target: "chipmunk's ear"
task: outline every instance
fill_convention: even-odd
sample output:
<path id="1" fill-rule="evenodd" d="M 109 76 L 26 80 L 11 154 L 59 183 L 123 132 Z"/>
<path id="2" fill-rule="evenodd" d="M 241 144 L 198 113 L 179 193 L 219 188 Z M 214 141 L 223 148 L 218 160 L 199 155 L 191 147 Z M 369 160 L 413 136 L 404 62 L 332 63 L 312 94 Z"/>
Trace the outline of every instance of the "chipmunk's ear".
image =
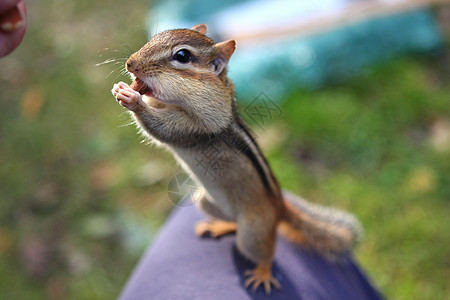
<path id="1" fill-rule="evenodd" d="M 196 31 L 200 33 L 205 34 L 207 33 L 207 25 L 203 24 L 199 24 L 194 26 L 190 29 Z"/>
<path id="2" fill-rule="evenodd" d="M 234 52 L 236 47 L 236 42 L 233 40 L 230 40 L 219 43 L 218 42 L 215 46 L 219 53 L 218 57 L 214 60 L 213 65 L 213 69 L 216 74 L 220 74 L 226 66 L 230 58 Z"/>

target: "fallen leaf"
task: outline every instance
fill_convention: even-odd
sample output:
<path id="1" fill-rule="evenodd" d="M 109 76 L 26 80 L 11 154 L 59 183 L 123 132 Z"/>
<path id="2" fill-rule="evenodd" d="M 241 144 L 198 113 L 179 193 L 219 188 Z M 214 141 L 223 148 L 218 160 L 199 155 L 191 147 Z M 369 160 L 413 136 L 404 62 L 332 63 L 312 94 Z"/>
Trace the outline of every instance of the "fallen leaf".
<path id="1" fill-rule="evenodd" d="M 435 171 L 431 167 L 423 166 L 418 168 L 411 172 L 411 174 L 407 178 L 404 187 L 408 192 L 419 193 L 423 194 L 434 190 L 436 186 L 437 180 Z"/>
<path id="2" fill-rule="evenodd" d="M 32 237 L 26 238 L 21 247 L 21 256 L 25 267 L 29 275 L 38 278 L 44 276 L 49 269 L 49 267 L 51 260 L 51 251 L 47 242 L 43 239 L 36 236 Z"/>
<path id="3" fill-rule="evenodd" d="M 21 104 L 21 109 L 22 115 L 28 119 L 34 119 L 40 112 L 44 102 L 44 97 L 42 92 L 39 88 L 35 87 L 30 87 L 23 96 Z"/>
<path id="4" fill-rule="evenodd" d="M 436 151 L 441 152 L 445 152 L 450 151 L 450 120 L 441 118 L 435 120 L 432 124 L 430 130 L 431 132 L 429 141 L 431 145 Z"/>
<path id="5" fill-rule="evenodd" d="M 54 300 L 67 299 L 67 294 L 66 296 L 67 290 L 67 285 L 65 281 L 61 278 L 56 277 L 52 277 L 47 281 L 46 288 L 46 292 L 49 299 Z"/>
<path id="6" fill-rule="evenodd" d="M 0 228 L 0 256 L 2 255 L 13 245 L 14 241 L 13 235 L 10 230 L 9 230 L 5 228 Z"/>
<path id="7" fill-rule="evenodd" d="M 92 169 L 90 173 L 90 182 L 91 186 L 94 190 L 99 191 L 105 190 L 109 188 L 115 184 L 117 176 L 118 171 L 118 167 L 111 161 L 104 161 L 96 164 Z"/>

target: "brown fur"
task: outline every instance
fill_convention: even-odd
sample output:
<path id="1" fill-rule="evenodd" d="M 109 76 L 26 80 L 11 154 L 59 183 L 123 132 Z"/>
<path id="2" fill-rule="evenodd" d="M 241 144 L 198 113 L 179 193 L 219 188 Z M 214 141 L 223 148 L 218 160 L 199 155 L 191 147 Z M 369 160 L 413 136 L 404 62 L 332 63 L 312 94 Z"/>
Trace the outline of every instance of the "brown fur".
<path id="1" fill-rule="evenodd" d="M 357 227 L 351 216 L 342 214 L 323 214 L 320 210 L 300 199 L 298 206 L 293 203 L 295 197 L 281 192 L 279 184 L 246 125 L 238 114 L 233 84 L 227 77 L 227 64 L 237 45 L 233 40 L 217 43 L 205 36 L 207 26 L 200 24 L 190 29 L 181 29 L 165 31 L 156 35 L 127 61 L 127 69 L 150 89 L 151 94 L 142 96 L 123 83 L 114 86 L 113 93 L 123 106 L 129 109 L 143 133 L 151 139 L 167 147 L 182 165 L 204 189 L 204 193 L 197 201 L 197 206 L 211 218 L 210 222 L 199 224 L 196 228 L 197 234 L 202 235 L 209 231 L 214 237 L 236 230 L 236 243 L 240 252 L 257 264 L 256 268 L 248 273 L 246 284 L 256 288 L 262 284 L 266 292 L 270 292 L 270 286 L 281 287 L 270 272 L 275 247 L 277 228 L 290 240 L 329 256 L 340 255 L 351 249 L 356 238 Z M 189 62 L 178 62 L 173 56 L 181 48 L 191 52 L 192 56 Z"/>

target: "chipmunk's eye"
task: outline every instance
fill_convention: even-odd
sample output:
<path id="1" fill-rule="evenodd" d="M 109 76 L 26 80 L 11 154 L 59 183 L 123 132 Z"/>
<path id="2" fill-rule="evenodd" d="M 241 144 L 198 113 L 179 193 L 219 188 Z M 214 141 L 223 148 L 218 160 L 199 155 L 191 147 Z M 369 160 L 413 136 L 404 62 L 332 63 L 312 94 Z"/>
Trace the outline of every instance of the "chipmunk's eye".
<path id="1" fill-rule="evenodd" d="M 191 54 L 188 50 L 184 49 L 181 49 L 174 54 L 173 59 L 178 61 L 182 63 L 186 63 L 190 61 L 191 59 Z"/>

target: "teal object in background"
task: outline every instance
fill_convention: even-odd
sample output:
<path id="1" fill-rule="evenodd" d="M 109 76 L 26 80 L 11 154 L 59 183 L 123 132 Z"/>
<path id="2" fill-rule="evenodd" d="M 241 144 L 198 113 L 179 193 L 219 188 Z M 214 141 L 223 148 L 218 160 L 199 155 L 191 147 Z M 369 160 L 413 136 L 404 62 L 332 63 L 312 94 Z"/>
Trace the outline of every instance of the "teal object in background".
<path id="1" fill-rule="evenodd" d="M 235 84 L 238 100 L 243 101 L 251 101 L 263 93 L 272 100 L 281 101 L 293 90 L 299 88 L 316 89 L 328 84 L 339 83 L 360 74 L 365 67 L 407 54 L 433 54 L 444 48 L 444 42 L 430 9 L 426 7 L 406 11 L 376 16 L 329 29 L 306 35 L 300 32 L 276 42 L 269 39 L 258 41 L 255 45 L 239 48 L 232 57 L 229 67 L 229 75 Z M 198 23 L 207 23 L 209 27 L 208 35 L 218 41 L 224 40 L 220 35 L 219 23 L 223 18 L 222 11 L 228 11 L 227 15 L 233 15 L 230 10 L 246 15 L 240 8 L 248 10 L 249 20 L 259 7 L 268 4 L 280 9 L 272 13 L 280 15 L 279 20 L 271 14 L 269 21 L 281 26 L 284 15 L 292 17 L 292 9 L 299 13 L 298 19 L 307 18 L 315 13 L 326 11 L 328 6 L 335 11 L 353 1 L 321 0 L 317 4 L 298 4 L 298 7 L 276 6 L 269 1 L 239 1 L 219 2 L 195 0 L 180 3 L 173 1 L 163 1 L 158 4 L 149 16 L 149 20 L 153 21 L 150 32 L 173 28 L 190 27 Z M 359 2 L 374 3 L 381 2 L 375 0 L 363 0 Z M 284 0 L 280 2 L 294 5 L 295 1 Z M 235 25 L 232 20 L 227 20 L 231 25 Z M 260 9 L 268 11 L 267 6 Z M 261 26 L 267 25 L 263 20 Z"/>
<path id="2" fill-rule="evenodd" d="M 443 46 L 443 41 L 430 11 L 426 10 L 420 10 L 407 13 L 376 18 L 328 32 L 292 40 L 281 44 L 268 45 L 239 53 L 233 57 L 230 63 L 230 75 L 235 84 L 238 95 L 245 100 L 250 100 L 263 91 L 273 100 L 281 100 L 293 89 L 298 87 L 314 89 L 330 83 L 337 83 L 342 82 L 360 73 L 364 67 L 377 63 L 386 61 L 397 56 L 413 53 L 437 53 Z"/>

